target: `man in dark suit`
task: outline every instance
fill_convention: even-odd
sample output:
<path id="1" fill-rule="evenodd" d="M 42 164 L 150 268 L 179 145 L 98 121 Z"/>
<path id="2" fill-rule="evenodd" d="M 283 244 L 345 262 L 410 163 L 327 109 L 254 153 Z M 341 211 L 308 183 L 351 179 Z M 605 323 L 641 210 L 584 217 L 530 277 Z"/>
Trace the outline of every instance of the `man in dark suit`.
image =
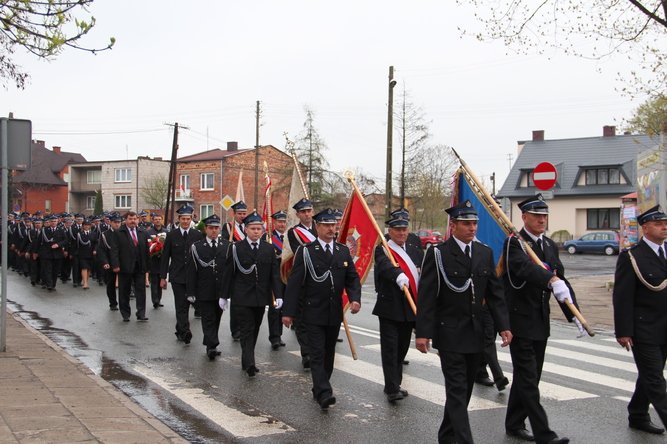
<path id="1" fill-rule="evenodd" d="M 613 295 L 615 330 L 617 342 L 623 347 L 632 351 L 638 371 L 635 391 L 628 405 L 629 427 L 635 429 L 655 434 L 663 434 L 665 429 L 652 423 L 648 410 L 649 403 L 653 405 L 663 424 L 667 427 L 667 397 L 664 370 L 667 353 L 667 291 L 664 287 L 667 280 L 667 265 L 665 259 L 665 252 L 667 236 L 667 215 L 656 205 L 636 218 L 642 228 L 643 237 L 636 245 L 620 253 L 617 261 Z"/>
<path id="2" fill-rule="evenodd" d="M 121 216 L 117 213 L 113 213 L 108 216 L 108 228 L 100 234 L 100 239 L 97 246 L 97 256 L 102 268 L 104 272 L 104 279 L 109 305 L 110 311 L 117 311 L 118 307 L 117 288 L 116 289 L 117 274 L 113 270 L 110 259 L 111 255 L 111 247 L 113 240 L 114 232 L 120 229 L 121 225 Z"/>
<path id="3" fill-rule="evenodd" d="M 40 280 L 38 253 L 39 241 L 43 227 L 43 220 L 39 215 L 33 218 L 33 227 L 28 232 L 28 236 L 30 240 L 30 245 L 28 251 L 29 255 L 30 273 L 30 281 L 32 286 L 35 286 Z"/>
<path id="4" fill-rule="evenodd" d="M 219 236 L 220 230 L 220 218 L 214 214 L 203 220 L 206 232 L 206 236 L 192 244 L 186 260 L 186 296 L 191 299 L 196 299 L 201 315 L 201 323 L 203 335 L 203 343 L 206 347 L 206 354 L 210 360 L 214 360 L 220 353 L 217 349 L 219 342 L 218 332 L 223 309 L 220 299 L 222 295 L 222 267 L 225 262 L 225 258 L 229 243 L 226 239 Z"/>
<path id="5" fill-rule="evenodd" d="M 270 244 L 262 240 L 263 228 L 263 221 L 260 215 L 255 211 L 247 216 L 243 221 L 246 233 L 246 239 L 236 242 L 229 248 L 223 274 L 222 295 L 223 299 L 232 299 L 232 306 L 236 307 L 236 318 L 240 328 L 241 335 L 240 340 L 242 351 L 242 368 L 250 377 L 254 377 L 258 370 L 255 364 L 254 352 L 257 338 L 266 306 L 272 304 L 275 295 L 276 308 L 280 309 L 283 302 L 282 298 L 283 288 L 280 278 L 280 268 L 274 249 Z"/>
<path id="6" fill-rule="evenodd" d="M 40 264 L 42 287 L 50 291 L 55 290 L 57 280 L 60 270 L 61 263 L 64 257 L 64 252 L 68 245 L 67 235 L 63 229 L 57 227 L 58 219 L 55 215 L 48 216 L 48 225 L 42 231 L 37 243 L 37 251 Z"/>
<path id="7" fill-rule="evenodd" d="M 316 240 L 317 233 L 313 219 L 313 207 L 312 203 L 309 199 L 303 198 L 294 204 L 292 208 L 294 209 L 299 220 L 299 223 L 288 230 L 287 235 L 288 242 L 292 253 L 296 255 L 299 248 Z M 300 347 L 300 351 L 302 358 L 302 365 L 305 370 L 310 369 L 310 349 L 305 327 L 302 323 L 299 316 L 294 321 L 293 325 Z"/>
<path id="8" fill-rule="evenodd" d="M 512 340 L 501 280 L 496 276 L 492 252 L 490 248 L 474 240 L 477 231 L 478 215 L 468 200 L 446 210 L 450 217 L 450 227 L 452 235 L 446 242 L 432 247 L 425 254 L 418 292 L 416 328 L 416 346 L 423 354 L 428 352 L 430 338 L 438 351 L 445 381 L 446 395 L 443 418 L 438 434 L 438 443 L 473 443 L 467 409 L 471 396 L 484 342 L 483 323 L 481 316 L 483 303 L 488 305 L 503 342 L 501 346 L 507 346 Z"/>
<path id="9" fill-rule="evenodd" d="M 269 304 L 267 316 L 267 320 L 269 332 L 269 340 L 271 344 L 272 350 L 277 350 L 279 347 L 287 345 L 281 339 L 283 329 L 281 309 L 276 307 L 273 304 Z M 273 229 L 271 235 L 271 242 L 274 248 L 278 263 L 282 255 L 283 245 L 286 240 L 286 232 L 287 216 L 286 212 L 281 210 L 271 215 Z"/>
<path id="10" fill-rule="evenodd" d="M 179 227 L 171 230 L 166 236 L 161 258 L 160 284 L 163 290 L 167 288 L 167 276 L 172 286 L 176 316 L 176 329 L 175 334 L 178 340 L 188 345 L 192 338 L 189 321 L 189 302 L 186 295 L 186 284 L 185 261 L 191 247 L 194 242 L 203 238 L 202 232 L 190 227 L 194 210 L 191 206 L 186 204 L 177 210 Z"/>
<path id="11" fill-rule="evenodd" d="M 318 236 L 316 240 L 299 249 L 296 253 L 293 269 L 288 281 L 283 312 L 283 325 L 290 327 L 295 317 L 299 317 L 305 328 L 310 348 L 310 366 L 313 383 L 312 394 L 323 410 L 336 403 L 330 382 L 334 366 L 335 348 L 343 316 L 342 292 L 345 290 L 349 299 L 351 312 L 356 314 L 361 308 L 361 286 L 359 277 L 349 250 L 346 245 L 335 242 L 335 222 L 334 210 L 328 208 L 315 215 Z"/>
<path id="12" fill-rule="evenodd" d="M 131 314 L 130 295 L 133 283 L 134 287 L 136 310 L 136 317 L 138 321 L 147 321 L 148 319 L 145 314 L 146 303 L 145 284 L 145 274 L 148 268 L 148 238 L 146 232 L 138 227 L 138 216 L 136 212 L 130 210 L 125 217 L 125 224 L 109 238 L 111 247 L 110 254 L 110 264 L 114 272 L 118 273 L 119 293 L 119 309 L 124 322 L 129 322 Z"/>
<path id="13" fill-rule="evenodd" d="M 231 243 L 246 239 L 245 228 L 243 221 L 247 215 L 247 205 L 242 199 L 231 206 L 234 220 L 230 223 L 225 223 L 221 231 L 221 236 L 228 240 Z M 229 306 L 230 326 L 230 331 L 234 341 L 239 341 L 241 336 L 240 325 L 237 319 L 235 306 L 234 308 L 233 304 Z"/>
<path id="14" fill-rule="evenodd" d="M 556 244 L 545 235 L 548 218 L 548 207 L 540 193 L 519 203 L 524 227 L 520 232 L 522 240 L 528 244 L 548 269 L 544 268 L 532 261 L 517 238 L 511 237 L 506 240 L 503 249 L 505 267 L 503 276 L 510 315 L 510 324 L 514 337 L 510 349 L 513 366 L 513 381 L 510 392 L 505 424 L 507 434 L 523 440 L 541 443 L 569 443 L 568 438 L 559 438 L 549 427 L 547 415 L 539 400 L 539 386 L 547 342 L 550 332 L 550 312 L 549 301 L 552 291 L 568 321 L 575 321 L 580 331 L 585 331 L 567 307 L 566 301 L 576 304 L 573 290 L 564 276 L 564 267 L 560 260 Z M 525 429 L 525 418 L 530 419 L 533 435 Z"/>
<path id="15" fill-rule="evenodd" d="M 155 309 L 164 306 L 161 302 L 162 296 L 162 288 L 160 285 L 160 274 L 162 250 L 158 252 L 151 252 L 149 247 L 149 283 L 151 294 L 151 301 Z M 151 226 L 146 231 L 152 243 L 153 239 L 157 242 L 159 242 L 159 237 L 162 236 L 166 237 L 167 232 L 163 224 L 162 215 L 153 213 Z M 162 241 L 164 243 L 164 237 Z"/>
<path id="16" fill-rule="evenodd" d="M 386 251 L 381 245 L 375 248 L 375 256 L 374 274 L 377 299 L 373 312 L 379 319 L 382 367 L 385 381 L 384 392 L 391 403 L 406 397 L 408 392 L 401 388 L 403 363 L 409 347 L 413 330 L 415 326 L 415 315 L 406 298 L 403 288 L 408 288 L 413 299 L 416 299 L 420 268 L 423 258 L 423 253 L 421 249 L 407 243 L 409 231 L 409 219 L 406 213 L 397 214 L 387 221 L 389 239 L 388 244 L 390 251 Z M 392 255 L 398 265 L 394 266 L 387 254 Z"/>

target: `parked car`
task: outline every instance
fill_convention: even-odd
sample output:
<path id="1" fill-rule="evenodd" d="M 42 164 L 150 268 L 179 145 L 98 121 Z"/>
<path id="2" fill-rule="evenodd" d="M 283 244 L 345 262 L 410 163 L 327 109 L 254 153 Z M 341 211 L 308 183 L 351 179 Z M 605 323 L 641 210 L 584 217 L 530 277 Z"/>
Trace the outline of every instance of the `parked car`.
<path id="1" fill-rule="evenodd" d="M 619 250 L 619 236 L 617 232 L 611 231 L 607 231 L 603 232 L 593 232 L 583 235 L 578 239 L 566 241 L 563 245 L 563 247 L 569 254 L 584 253 L 602 253 L 609 255 L 618 254 Z"/>
<path id="2" fill-rule="evenodd" d="M 440 232 L 428 229 L 423 229 L 416 232 L 415 234 L 419 237 L 421 242 L 422 248 L 426 248 L 432 245 L 438 244 L 444 241 L 444 240 Z"/>

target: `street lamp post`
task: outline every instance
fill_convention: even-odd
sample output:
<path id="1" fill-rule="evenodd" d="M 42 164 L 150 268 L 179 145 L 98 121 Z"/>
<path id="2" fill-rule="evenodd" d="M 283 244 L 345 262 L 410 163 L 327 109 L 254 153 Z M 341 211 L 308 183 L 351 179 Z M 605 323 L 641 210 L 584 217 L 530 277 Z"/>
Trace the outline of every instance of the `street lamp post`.
<path id="1" fill-rule="evenodd" d="M 394 71 L 394 67 L 390 65 L 389 70 L 388 93 L 388 112 L 387 135 L 386 174 L 386 184 L 385 207 L 385 218 L 388 219 L 390 214 L 392 201 L 392 157 L 393 135 L 393 89 L 396 85 L 396 81 L 393 77 Z"/>

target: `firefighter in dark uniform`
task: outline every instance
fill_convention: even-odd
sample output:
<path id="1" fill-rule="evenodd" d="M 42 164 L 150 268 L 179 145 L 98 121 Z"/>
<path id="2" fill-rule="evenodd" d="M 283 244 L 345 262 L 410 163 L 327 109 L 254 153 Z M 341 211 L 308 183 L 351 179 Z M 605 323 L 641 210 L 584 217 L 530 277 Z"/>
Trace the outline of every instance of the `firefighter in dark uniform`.
<path id="1" fill-rule="evenodd" d="M 286 234 L 287 212 L 280 210 L 271 215 L 272 221 L 272 225 L 271 242 L 274 248 L 277 259 L 279 263 L 282 253 L 283 245 L 286 240 Z M 283 330 L 281 309 L 277 309 L 273 304 L 269 304 L 267 319 L 269 334 L 269 340 L 271 344 L 272 350 L 277 350 L 286 345 L 281 338 Z"/>
<path id="2" fill-rule="evenodd" d="M 632 351 L 638 372 L 635 390 L 628 405 L 629 427 L 635 429 L 654 434 L 663 434 L 665 429 L 652 423 L 649 413 L 649 404 L 653 405 L 663 424 L 667 427 L 667 397 L 664 370 L 667 353 L 667 273 L 665 254 L 667 235 L 667 214 L 661 211 L 658 205 L 637 216 L 637 221 L 642 226 L 643 237 L 636 245 L 620 253 L 617 261 L 613 294 L 615 333 L 617 341 L 621 346 Z"/>
<path id="3" fill-rule="evenodd" d="M 351 313 L 358 313 L 361 307 L 361 286 L 359 277 L 347 245 L 335 242 L 335 222 L 334 210 L 328 208 L 315 215 L 318 236 L 316 240 L 299 249 L 296 254 L 293 268 L 287 284 L 283 317 L 283 324 L 289 328 L 297 316 L 304 325 L 310 346 L 310 365 L 313 384 L 312 391 L 313 397 L 324 411 L 336 402 L 330 382 L 334 366 L 335 348 L 343 316 L 342 292 L 345 290 L 349 299 Z"/>
<path id="4" fill-rule="evenodd" d="M 408 392 L 401 388 L 403 362 L 410 346 L 412 332 L 415 326 L 415 317 L 402 288 L 407 285 L 413 299 L 416 299 L 420 268 L 423 258 L 423 253 L 421 249 L 407 243 L 409 220 L 406 214 L 399 214 L 386 221 L 389 237 L 388 245 L 391 251 L 387 252 L 381 245 L 375 248 L 374 278 L 377 297 L 373 313 L 379 320 L 382 367 L 385 381 L 384 392 L 391 403 L 406 397 Z M 392 254 L 397 260 L 398 266 L 394 266 L 387 254 Z"/>
<path id="5" fill-rule="evenodd" d="M 225 262 L 225 258 L 229 243 L 226 239 L 219 237 L 220 227 L 220 218 L 214 214 L 204 219 L 206 235 L 203 239 L 194 242 L 190 248 L 186 262 L 186 294 L 188 298 L 196 300 L 201 316 L 201 323 L 203 335 L 203 343 L 206 347 L 206 354 L 211 361 L 221 353 L 216 349 L 219 343 L 218 331 L 224 306 L 220 302 L 222 291 L 222 267 Z"/>
<path id="6" fill-rule="evenodd" d="M 163 290 L 167 288 L 167 276 L 172 286 L 176 316 L 176 329 L 175 334 L 178 340 L 188 345 L 192 338 L 189 321 L 189 309 L 190 303 L 187 299 L 186 290 L 185 260 L 190 251 L 191 246 L 194 242 L 203 238 L 201 232 L 194 228 L 190 228 L 194 209 L 186 204 L 177 210 L 179 227 L 171 230 L 166 236 L 161 258 L 161 279 L 160 284 Z"/>
<path id="7" fill-rule="evenodd" d="M 416 325 L 416 346 L 423 354 L 429 351 L 429 340 L 433 339 L 433 346 L 438 352 L 445 381 L 446 397 L 443 419 L 438 434 L 438 443 L 450 443 L 469 444 L 473 442 L 467 410 L 484 343 L 482 306 L 487 303 L 503 341 L 502 346 L 507 346 L 512 340 L 501 279 L 496 276 L 492 249 L 474 240 L 478 225 L 478 214 L 468 200 L 446 210 L 450 218 L 451 237 L 445 242 L 431 247 L 426 251 L 419 284 Z"/>
<path id="8" fill-rule="evenodd" d="M 37 249 L 40 262 L 40 267 L 42 278 L 42 287 L 50 291 L 55 290 L 56 284 L 60 269 L 61 263 L 64 257 L 64 251 L 68 245 L 67 235 L 63 229 L 57 228 L 58 218 L 54 214 L 49 217 L 49 226 L 44 228 L 38 239 L 38 245 Z"/>
<path id="9" fill-rule="evenodd" d="M 299 219 L 299 223 L 288 230 L 287 237 L 291 251 L 295 256 L 299 247 L 309 244 L 317 238 L 317 233 L 313 219 L 313 206 L 310 200 L 304 198 L 294 204 L 292 208 L 296 211 L 296 214 Z M 304 369 L 310 369 L 309 345 L 307 336 L 304 325 L 302 325 L 300 317 L 297 317 L 294 321 L 293 325 L 300 348 L 300 352 L 302 357 L 302 365 Z"/>
<path id="10" fill-rule="evenodd" d="M 94 259 L 96 255 L 96 246 L 97 242 L 91 230 L 92 222 L 88 219 L 84 219 L 82 225 L 82 229 L 78 232 L 76 241 L 77 245 L 77 261 L 82 280 L 82 288 L 85 290 L 89 289 L 89 279 L 93 264 Z"/>
<path id="11" fill-rule="evenodd" d="M 139 214 L 140 220 L 138 226 L 143 229 L 147 231 L 153 226 L 152 221 L 151 223 L 150 217 L 151 215 L 147 212 L 142 210 Z"/>
<path id="12" fill-rule="evenodd" d="M 511 386 L 505 422 L 506 433 L 519 439 L 541 443 L 569 443 L 568 438 L 559 438 L 549 427 L 547 415 L 540 402 L 539 383 L 541 376 L 547 342 L 550 332 L 550 312 L 549 301 L 552 291 L 566 317 L 570 322 L 575 321 L 580 331 L 584 331 L 565 304 L 566 300 L 577 305 L 573 290 L 564 276 L 564 268 L 559 258 L 557 245 L 545 235 L 548 217 L 548 207 L 540 193 L 519 203 L 524 227 L 520 233 L 523 240 L 528 243 L 548 269 L 534 263 L 526 253 L 517 238 L 511 237 L 506 240 L 503 249 L 505 291 L 510 314 L 510 324 L 514 337 L 510 349 L 513 366 L 513 382 Z M 533 434 L 529 433 L 524 426 L 527 417 L 530 421 Z"/>
<path id="13" fill-rule="evenodd" d="M 228 240 L 231 243 L 245 239 L 245 230 L 243 221 L 247 215 L 247 205 L 242 199 L 231 206 L 233 213 L 234 220 L 230 223 L 225 223 L 221 231 L 221 236 Z M 235 309 L 232 303 L 229 308 L 230 324 L 230 331 L 234 341 L 239 341 L 241 336 L 240 327 L 235 315 Z"/>
<path id="14" fill-rule="evenodd" d="M 242 368 L 250 377 L 254 377 L 258 370 L 255 363 L 254 351 L 266 305 L 273 305 L 274 296 L 277 310 L 282 307 L 283 286 L 280 277 L 280 266 L 273 247 L 268 243 L 262 240 L 263 228 L 263 220 L 256 211 L 247 216 L 243 221 L 246 233 L 246 239 L 236 242 L 229 248 L 223 274 L 222 298 L 227 299 L 231 298 L 232 306 L 236 307 L 236 315 L 241 335 L 240 340 L 242 351 Z"/>
<path id="15" fill-rule="evenodd" d="M 41 236 L 41 232 L 43 228 L 43 219 L 37 215 L 33 220 L 33 228 L 29 229 L 28 235 L 30 242 L 30 246 L 28 250 L 30 257 L 29 261 L 30 267 L 30 281 L 32 286 L 35 286 L 40 280 L 40 269 L 38 255 L 39 237 Z"/>
<path id="16" fill-rule="evenodd" d="M 149 254 L 149 283 L 151 294 L 151 299 L 154 309 L 164 306 L 161 302 L 162 296 L 162 288 L 160 285 L 160 278 L 161 254 Z M 147 229 L 147 233 L 150 239 L 161 234 L 166 235 L 167 231 L 163 225 L 162 218 L 160 214 L 153 213 L 151 227 Z"/>
<path id="17" fill-rule="evenodd" d="M 420 238 L 413 232 L 409 232 L 408 237 L 406 241 L 407 244 L 412 245 L 421 250 L 423 250 Z M 402 208 L 402 207 L 395 210 L 390 213 L 390 218 L 401 217 L 409 219 L 409 212 L 406 208 Z M 389 236 L 387 232 L 384 237 L 388 240 Z"/>
<path id="18" fill-rule="evenodd" d="M 99 241 L 97 245 L 97 257 L 104 272 L 104 280 L 110 311 L 118 311 L 118 302 L 116 282 L 117 280 L 117 274 L 112 269 L 110 260 L 111 252 L 111 237 L 114 236 L 114 232 L 120 229 L 122 217 L 117 213 L 113 213 L 108 216 L 108 227 L 105 231 L 101 232 Z"/>

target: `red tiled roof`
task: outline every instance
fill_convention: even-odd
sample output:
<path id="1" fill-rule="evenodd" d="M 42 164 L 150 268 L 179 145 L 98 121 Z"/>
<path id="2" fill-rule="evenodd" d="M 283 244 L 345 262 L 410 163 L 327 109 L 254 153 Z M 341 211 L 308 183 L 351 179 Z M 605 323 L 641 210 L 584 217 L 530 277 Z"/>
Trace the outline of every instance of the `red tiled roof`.
<path id="1" fill-rule="evenodd" d="M 58 185 L 65 186 L 68 184 L 60 178 L 59 174 L 67 164 L 86 162 L 86 159 L 79 153 L 62 152 L 58 153 L 52 151 L 40 144 L 33 142 L 31 152 L 31 163 L 30 168 L 21 172 L 11 180 L 17 183 L 51 185 Z"/>
<path id="2" fill-rule="evenodd" d="M 180 162 L 203 161 L 220 160 L 228 156 L 236 154 L 243 152 L 249 151 L 252 149 L 240 149 L 232 151 L 222 150 L 219 148 L 178 158 L 177 161 Z"/>

